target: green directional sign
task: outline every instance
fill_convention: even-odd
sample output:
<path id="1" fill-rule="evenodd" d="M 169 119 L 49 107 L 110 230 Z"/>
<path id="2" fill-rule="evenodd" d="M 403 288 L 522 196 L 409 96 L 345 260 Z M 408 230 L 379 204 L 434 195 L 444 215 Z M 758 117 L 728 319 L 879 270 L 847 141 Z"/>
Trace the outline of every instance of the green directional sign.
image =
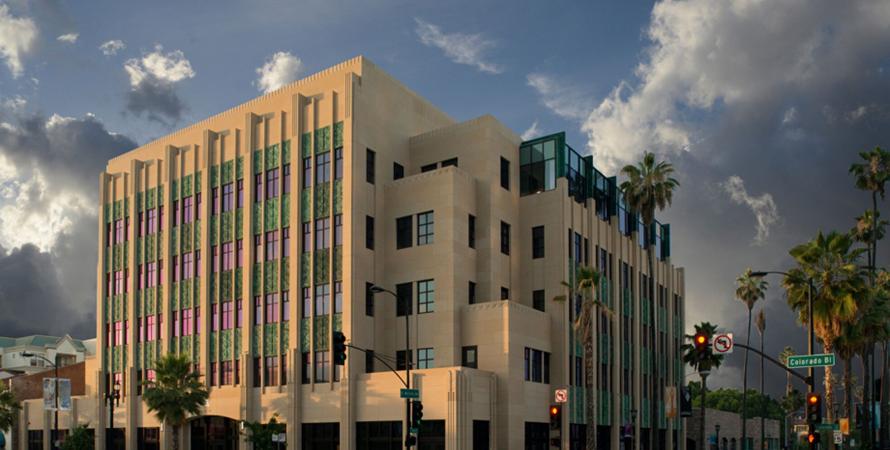
<path id="1" fill-rule="evenodd" d="M 833 366 L 835 365 L 836 359 L 834 354 L 815 354 L 811 355 L 796 355 L 788 357 L 786 366 L 791 369 L 798 368 Z"/>
<path id="2" fill-rule="evenodd" d="M 818 423 L 817 425 L 816 423 L 816 428 L 821 431 L 839 431 L 840 429 L 839 424 L 833 423 Z"/>
<path id="3" fill-rule="evenodd" d="M 420 394 L 419 389 L 401 389 L 400 392 L 400 398 L 411 399 L 418 399 L 420 398 Z"/>

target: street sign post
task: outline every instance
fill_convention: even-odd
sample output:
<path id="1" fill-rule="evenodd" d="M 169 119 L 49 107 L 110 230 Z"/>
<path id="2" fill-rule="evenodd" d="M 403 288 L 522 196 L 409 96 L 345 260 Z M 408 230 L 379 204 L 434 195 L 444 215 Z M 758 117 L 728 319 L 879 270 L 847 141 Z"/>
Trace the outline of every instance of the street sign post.
<path id="1" fill-rule="evenodd" d="M 568 390 L 563 388 L 561 389 L 556 389 L 554 392 L 554 402 L 557 403 L 567 403 L 568 399 Z"/>
<path id="2" fill-rule="evenodd" d="M 836 359 L 834 353 L 830 354 L 797 355 L 788 357 L 786 366 L 790 369 L 799 368 L 834 366 Z"/>
<path id="3" fill-rule="evenodd" d="M 400 398 L 407 399 L 419 399 L 420 397 L 419 389 L 404 389 L 404 388 L 400 390 Z"/>
<path id="4" fill-rule="evenodd" d="M 733 333 L 723 333 L 721 334 L 716 334 L 712 342 L 712 348 L 714 353 L 721 354 L 731 354 L 733 351 Z"/>

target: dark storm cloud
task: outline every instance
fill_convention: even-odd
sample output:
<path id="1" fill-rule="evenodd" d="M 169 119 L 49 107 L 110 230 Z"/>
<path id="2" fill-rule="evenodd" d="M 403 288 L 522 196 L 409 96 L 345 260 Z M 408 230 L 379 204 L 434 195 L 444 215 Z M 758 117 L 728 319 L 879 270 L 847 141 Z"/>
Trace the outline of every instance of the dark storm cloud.
<path id="1" fill-rule="evenodd" d="M 14 335 L 36 333 L 61 335 L 67 333 L 80 338 L 94 337 L 95 319 L 97 224 L 96 208 L 98 177 L 108 159 L 135 147 L 136 143 L 127 137 L 109 132 L 99 120 L 89 115 L 82 118 L 69 118 L 54 116 L 48 119 L 40 115 L 17 117 L 15 123 L 0 127 L 0 157 L 14 168 L 14 174 L 0 180 L 0 187 L 15 190 L 0 201 L 0 207 L 9 208 L 6 215 L 0 218 L 0 239 L 25 241 L 15 248 L 0 248 L 0 335 Z M 38 223 L 59 222 L 65 225 L 51 228 L 52 236 L 38 236 L 10 218 L 21 216 L 35 218 Z M 71 199 L 72 205 L 59 204 L 59 199 Z"/>
<path id="2" fill-rule="evenodd" d="M 57 273 L 58 268 L 55 264 L 51 255 L 41 251 L 33 245 L 28 244 L 10 251 L 0 248 L 0 335 L 17 336 L 32 334 L 71 335 L 78 338 L 90 338 L 95 336 L 95 310 L 86 310 L 74 307 L 71 302 L 70 290 L 62 286 Z"/>
<path id="3" fill-rule="evenodd" d="M 166 126 L 173 126 L 179 122 L 186 107 L 171 84 L 162 83 L 155 80 L 146 80 L 126 93 L 126 110 L 134 115 L 147 118 Z"/>

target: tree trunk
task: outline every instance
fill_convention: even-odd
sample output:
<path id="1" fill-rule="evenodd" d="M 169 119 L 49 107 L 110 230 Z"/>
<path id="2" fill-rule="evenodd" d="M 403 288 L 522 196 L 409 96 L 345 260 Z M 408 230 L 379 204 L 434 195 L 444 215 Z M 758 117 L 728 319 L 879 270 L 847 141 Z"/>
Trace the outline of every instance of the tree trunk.
<path id="1" fill-rule="evenodd" d="M 825 401 L 824 406 L 825 412 L 824 417 L 827 419 L 823 422 L 833 422 L 834 417 L 833 410 L 833 386 L 834 382 L 830 365 L 824 368 L 824 377 Z M 826 343 L 823 345 L 824 353 L 832 353 L 833 349 L 831 344 Z"/>
<path id="2" fill-rule="evenodd" d="M 650 234 L 650 238 L 647 243 L 649 278 L 649 285 L 646 287 L 649 293 L 650 309 L 650 337 L 651 335 L 650 345 L 652 388 L 650 415 L 650 448 L 653 450 L 659 450 L 658 433 L 658 400 L 659 396 L 658 377 L 658 371 L 656 339 L 657 318 L 656 314 L 654 289 L 655 283 L 655 256 L 653 252 L 654 241 L 655 235 L 653 225 L 648 224 L 645 232 Z"/>
<path id="3" fill-rule="evenodd" d="M 764 338 L 765 329 L 761 331 L 761 352 L 760 383 L 761 396 L 765 396 L 764 383 L 764 358 L 763 354 L 764 346 Z M 760 435 L 759 448 L 764 450 L 765 434 L 765 419 L 766 411 L 763 410 L 761 405 L 760 418 Z M 765 406 L 765 401 L 760 404 Z"/>
<path id="4" fill-rule="evenodd" d="M 172 450 L 178 450 L 179 448 L 179 426 L 177 425 L 173 425 L 172 428 L 172 435 L 173 441 L 172 446 Z"/>
<path id="5" fill-rule="evenodd" d="M 867 447 L 870 441 L 869 430 L 870 432 L 868 416 L 869 417 L 868 405 L 870 404 L 870 387 L 871 381 L 868 356 L 870 345 L 866 345 L 859 355 L 864 379 L 863 388 L 862 415 L 857 418 L 857 424 L 861 423 L 863 432 L 862 434 L 863 446 Z"/>
<path id="6" fill-rule="evenodd" d="M 742 402 L 740 414 L 741 420 L 741 450 L 752 450 L 746 448 L 747 428 L 746 413 L 746 409 L 748 373 L 748 349 L 750 346 L 750 336 L 752 317 L 752 310 L 749 306 L 748 317 L 746 346 L 743 371 L 743 381 Z"/>
<path id="7" fill-rule="evenodd" d="M 586 403 L 585 407 L 586 425 L 586 441 L 585 446 L 586 450 L 596 450 L 596 420 L 595 393 L 593 383 L 594 364 L 593 337 L 593 332 L 588 330 L 584 345 L 585 371 Z"/>

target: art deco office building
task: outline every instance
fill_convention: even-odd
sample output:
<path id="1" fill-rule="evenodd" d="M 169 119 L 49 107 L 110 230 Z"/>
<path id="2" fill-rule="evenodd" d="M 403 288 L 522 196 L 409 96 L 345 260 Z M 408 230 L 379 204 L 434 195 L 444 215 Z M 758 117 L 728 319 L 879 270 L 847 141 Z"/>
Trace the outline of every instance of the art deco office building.
<path id="1" fill-rule="evenodd" d="M 123 399 L 114 411 L 114 429 L 130 450 L 170 439 L 140 399 L 140 381 L 152 378 L 154 364 L 163 353 L 174 352 L 190 356 L 212 393 L 203 415 L 184 428 L 183 441 L 195 448 L 248 448 L 237 421 L 284 421 L 291 448 L 401 448 L 406 407 L 399 395 L 400 381 L 383 362 L 401 370 L 410 361 L 412 384 L 420 390 L 424 408 L 420 449 L 537 449 L 549 446 L 549 408 L 558 387 L 570 390 L 564 413 L 563 448 L 578 448 L 585 435 L 584 395 L 595 395 L 599 448 L 649 448 L 651 427 L 668 450 L 684 442 L 680 419 L 665 417 L 660 386 L 683 384 L 678 348 L 683 330 L 684 275 L 670 260 L 669 226 L 655 223 L 653 243 L 643 242 L 637 217 L 625 210 L 614 178 L 605 177 L 567 144 L 562 133 L 525 142 L 490 115 L 459 123 L 359 56 L 112 159 L 98 179 L 101 199 L 97 305 L 98 356 L 87 375 L 93 398 L 83 400 L 77 421 L 95 423 L 98 444 L 104 444 L 109 412 L 100 399 L 112 385 L 120 385 Z M 593 391 L 585 393 L 583 351 L 571 325 L 581 304 L 562 282 L 572 283 L 578 266 L 593 266 L 604 275 L 597 295 L 614 313 L 596 312 Z M 338 330 L 364 352 L 350 348 L 345 367 L 334 366 L 331 350 L 332 332 Z M 647 254 L 656 253 L 654 277 L 648 275 Z M 369 287 L 376 284 L 399 295 L 373 294 Z M 405 352 L 405 314 L 409 321 L 410 353 Z M 652 422 L 652 398 L 659 413 Z"/>

